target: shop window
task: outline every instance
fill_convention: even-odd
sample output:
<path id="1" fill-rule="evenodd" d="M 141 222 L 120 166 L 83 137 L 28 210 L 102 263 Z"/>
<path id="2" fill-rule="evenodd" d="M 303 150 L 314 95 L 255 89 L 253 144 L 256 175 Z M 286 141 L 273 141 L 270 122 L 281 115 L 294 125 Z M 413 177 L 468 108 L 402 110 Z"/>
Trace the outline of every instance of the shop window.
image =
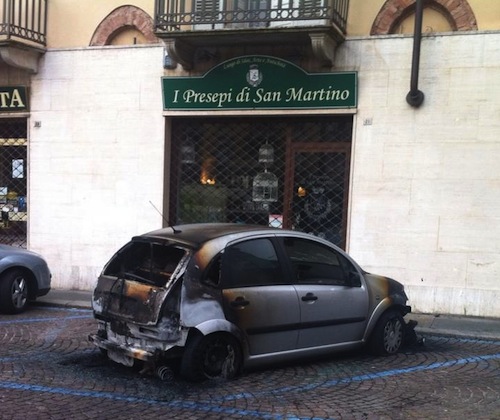
<path id="1" fill-rule="evenodd" d="M 0 207 L 1 211 L 0 230 L 0 243 L 23 247 L 27 246 L 27 221 L 28 217 L 27 198 L 27 125 L 26 119 L 0 119 Z"/>
<path id="2" fill-rule="evenodd" d="M 253 224 L 299 230 L 328 239 L 340 246 L 344 246 L 347 212 L 352 116 L 283 119 L 271 118 L 242 119 L 238 118 L 199 119 L 175 118 L 172 122 L 169 223 L 174 224 L 213 222 L 227 222 Z"/>

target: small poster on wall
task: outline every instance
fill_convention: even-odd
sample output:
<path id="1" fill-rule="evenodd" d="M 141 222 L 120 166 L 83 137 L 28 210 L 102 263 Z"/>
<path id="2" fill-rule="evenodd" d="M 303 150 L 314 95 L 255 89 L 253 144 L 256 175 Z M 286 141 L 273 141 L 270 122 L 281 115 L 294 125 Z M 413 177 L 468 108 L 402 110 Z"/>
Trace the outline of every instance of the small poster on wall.
<path id="1" fill-rule="evenodd" d="M 12 162 L 12 178 L 16 179 L 20 179 L 24 178 L 24 159 L 13 159 Z"/>
<path id="2" fill-rule="evenodd" d="M 270 214 L 269 217 L 269 225 L 270 227 L 281 228 L 283 227 L 283 215 L 275 214 Z"/>

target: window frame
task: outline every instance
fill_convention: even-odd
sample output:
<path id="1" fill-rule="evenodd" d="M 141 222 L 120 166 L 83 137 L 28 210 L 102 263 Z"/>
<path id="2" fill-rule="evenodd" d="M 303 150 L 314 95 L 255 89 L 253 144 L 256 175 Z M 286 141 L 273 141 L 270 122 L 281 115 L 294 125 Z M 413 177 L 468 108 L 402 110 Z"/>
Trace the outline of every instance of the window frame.
<path id="1" fill-rule="evenodd" d="M 281 253 L 273 237 L 264 236 L 258 237 L 246 238 L 233 242 L 227 244 L 224 250 L 220 253 L 221 257 L 220 276 L 219 288 L 224 289 L 232 289 L 250 287 L 258 287 L 275 286 L 287 284 L 290 284 L 288 275 L 283 266 Z M 228 276 L 228 272 L 225 267 L 229 266 L 227 259 L 230 257 L 228 253 L 235 247 L 242 244 L 246 244 L 256 241 L 267 241 L 272 249 L 273 250 L 275 259 L 273 261 L 275 267 L 271 268 L 276 272 L 268 274 L 269 278 L 277 279 L 273 281 L 263 281 L 247 282 L 243 281 L 236 283 L 228 281 L 226 276 Z M 248 274 L 247 270 L 242 271 Z"/>
<path id="2" fill-rule="evenodd" d="M 283 253 L 289 267 L 291 279 L 291 283 L 295 285 L 323 285 L 334 286 L 357 287 L 361 287 L 361 282 L 358 275 L 358 269 L 343 253 L 333 247 L 313 239 L 291 236 L 280 236 L 280 244 L 283 250 Z M 342 277 L 341 281 L 335 280 L 329 281 L 326 279 L 322 281 L 307 280 L 301 281 L 298 277 L 297 269 L 294 266 L 294 262 L 287 248 L 286 241 L 291 240 L 303 242 L 308 246 L 315 246 L 327 251 L 335 256 L 338 262 L 338 267 L 342 273 Z M 331 265 L 326 262 L 316 261 L 303 261 L 312 264 Z"/>

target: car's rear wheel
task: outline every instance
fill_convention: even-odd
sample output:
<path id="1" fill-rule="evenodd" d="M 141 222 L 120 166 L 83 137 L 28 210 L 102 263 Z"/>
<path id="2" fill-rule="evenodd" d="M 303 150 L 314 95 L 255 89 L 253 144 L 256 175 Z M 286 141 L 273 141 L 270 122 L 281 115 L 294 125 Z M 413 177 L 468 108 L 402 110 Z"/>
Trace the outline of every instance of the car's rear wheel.
<path id="1" fill-rule="evenodd" d="M 183 377 L 192 381 L 197 381 L 209 378 L 220 378 L 231 379 L 238 375 L 241 369 L 242 363 L 242 354 L 240 346 L 237 340 L 232 336 L 226 333 L 216 333 L 205 336 L 199 333 L 190 337 L 186 346 L 181 362 L 181 368 L 180 372 Z"/>
<path id="2" fill-rule="evenodd" d="M 374 354 L 381 355 L 388 355 L 396 353 L 399 351 L 403 344 L 405 327 L 404 320 L 400 313 L 394 310 L 389 310 L 383 314 L 377 323 L 374 329 L 369 343 L 370 349 Z"/>
<path id="3" fill-rule="evenodd" d="M 5 272 L 0 278 L 0 310 L 6 313 L 20 313 L 25 310 L 28 302 L 29 290 L 29 285 L 25 275 L 21 270 L 15 269 Z"/>

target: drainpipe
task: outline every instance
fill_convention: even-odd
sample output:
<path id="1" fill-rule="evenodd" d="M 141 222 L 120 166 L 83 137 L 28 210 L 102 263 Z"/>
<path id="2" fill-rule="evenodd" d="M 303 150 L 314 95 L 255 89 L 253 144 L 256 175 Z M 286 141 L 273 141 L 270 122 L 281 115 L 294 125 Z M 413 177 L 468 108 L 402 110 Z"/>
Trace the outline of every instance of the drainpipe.
<path id="1" fill-rule="evenodd" d="M 420 107 L 424 100 L 424 93 L 418 89 L 419 62 L 420 60 L 420 49 L 422 33 L 423 7 L 423 0 L 416 0 L 416 6 L 415 23 L 414 34 L 413 55 L 412 59 L 411 82 L 410 92 L 406 95 L 406 100 L 409 105 L 416 108 Z"/>

